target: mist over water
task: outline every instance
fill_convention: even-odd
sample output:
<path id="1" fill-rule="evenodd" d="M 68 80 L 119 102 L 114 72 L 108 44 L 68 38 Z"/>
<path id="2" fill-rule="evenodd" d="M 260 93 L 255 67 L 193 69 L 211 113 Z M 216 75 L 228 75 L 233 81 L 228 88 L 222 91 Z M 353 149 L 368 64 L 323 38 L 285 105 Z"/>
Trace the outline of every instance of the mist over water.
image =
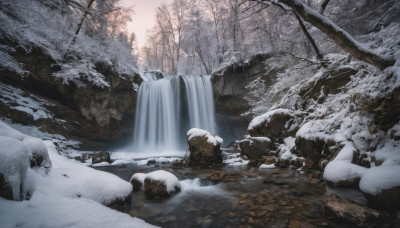
<path id="1" fill-rule="evenodd" d="M 146 74 L 146 79 L 141 85 L 139 89 L 136 111 L 133 146 L 135 151 L 145 152 L 186 150 L 186 132 L 193 127 L 204 129 L 212 133 L 216 133 L 214 104 L 212 86 L 210 76 L 182 76 L 168 77 L 157 80 L 152 80 L 153 78 Z"/>

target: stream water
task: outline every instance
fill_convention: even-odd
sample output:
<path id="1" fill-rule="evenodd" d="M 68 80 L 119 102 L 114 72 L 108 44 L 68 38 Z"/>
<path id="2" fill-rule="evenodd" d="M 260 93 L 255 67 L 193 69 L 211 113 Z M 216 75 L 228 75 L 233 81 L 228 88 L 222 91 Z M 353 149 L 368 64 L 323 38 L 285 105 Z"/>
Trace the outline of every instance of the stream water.
<path id="1" fill-rule="evenodd" d="M 170 164 L 163 165 L 141 166 L 130 164 L 125 167 L 112 166 L 104 167 L 97 167 L 97 169 L 115 174 L 128 181 L 134 173 L 147 173 L 159 169 L 163 169 L 176 175 L 181 181 L 182 188 L 181 192 L 167 199 L 146 199 L 143 191 L 133 192 L 130 204 L 116 207 L 115 209 L 143 219 L 147 222 L 163 227 L 355 227 L 343 221 L 329 219 L 324 214 L 322 199 L 328 194 L 334 193 L 343 197 L 361 201 L 366 201 L 359 191 L 353 189 L 331 188 L 320 182 L 311 181 L 299 171 L 288 169 L 263 169 L 227 166 L 219 169 L 173 169 Z M 214 182 L 208 181 L 207 174 L 217 170 L 232 174 L 229 181 Z"/>

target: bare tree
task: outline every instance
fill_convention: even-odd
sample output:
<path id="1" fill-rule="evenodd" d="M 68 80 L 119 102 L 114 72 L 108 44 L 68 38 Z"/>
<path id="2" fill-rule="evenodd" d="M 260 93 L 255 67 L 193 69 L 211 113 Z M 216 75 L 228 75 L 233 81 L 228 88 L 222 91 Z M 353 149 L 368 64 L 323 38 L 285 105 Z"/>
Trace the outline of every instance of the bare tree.
<path id="1" fill-rule="evenodd" d="M 277 2 L 269 0 L 254 0 L 252 1 L 260 2 L 268 4 L 281 4 L 282 7 L 288 6 L 294 11 L 298 13 L 303 19 L 311 24 L 316 27 L 330 38 L 338 45 L 347 52 L 354 57 L 377 67 L 382 70 L 389 66 L 394 64 L 393 58 L 385 58 L 366 48 L 358 42 L 350 35 L 330 20 L 312 9 L 304 4 L 301 0 L 278 0 Z"/>

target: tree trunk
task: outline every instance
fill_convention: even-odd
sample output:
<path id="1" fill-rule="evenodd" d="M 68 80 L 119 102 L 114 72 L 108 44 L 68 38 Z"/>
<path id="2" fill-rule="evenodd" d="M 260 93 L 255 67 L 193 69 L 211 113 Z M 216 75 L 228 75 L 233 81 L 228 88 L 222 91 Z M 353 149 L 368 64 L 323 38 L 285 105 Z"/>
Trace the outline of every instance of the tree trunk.
<path id="1" fill-rule="evenodd" d="M 82 26 L 85 19 L 89 13 L 89 11 L 88 11 L 91 7 L 94 2 L 94 0 L 90 0 L 88 4 L 87 9 L 86 8 L 79 24 L 78 25 L 77 30 L 76 28 L 75 34 L 70 44 L 67 49 L 65 55 L 64 53 L 64 58 L 67 57 L 68 54 L 70 49 L 75 43 L 77 39 L 77 38 Z"/>
<path id="2" fill-rule="evenodd" d="M 298 14 L 297 10 L 294 10 L 294 15 L 295 13 L 296 18 L 298 21 L 301 28 L 308 39 L 313 47 L 316 53 L 318 59 L 321 60 L 323 59 L 323 56 L 320 51 L 311 35 L 308 31 L 301 18 L 300 17 L 299 12 Z"/>
<path id="3" fill-rule="evenodd" d="M 331 21 L 325 17 L 308 7 L 301 1 L 297 0 L 280 0 L 278 1 L 285 4 L 290 7 L 295 11 L 297 11 L 302 18 L 323 32 L 337 44 L 347 52 L 354 57 L 358 59 L 366 62 L 377 67 L 382 70 L 388 67 L 393 65 L 395 61 L 392 59 L 385 58 L 378 55 L 374 52 L 364 47 L 346 32 Z"/>

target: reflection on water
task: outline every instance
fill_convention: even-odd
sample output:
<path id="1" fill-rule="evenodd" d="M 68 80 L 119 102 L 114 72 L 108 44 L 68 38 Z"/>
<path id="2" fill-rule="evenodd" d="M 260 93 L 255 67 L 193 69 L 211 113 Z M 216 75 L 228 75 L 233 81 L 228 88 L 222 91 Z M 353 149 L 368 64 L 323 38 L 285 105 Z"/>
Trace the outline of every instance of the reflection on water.
<path id="1" fill-rule="evenodd" d="M 324 183 L 310 183 L 305 176 L 296 171 L 288 169 L 272 169 L 262 170 L 243 167 L 226 167 L 218 169 L 226 173 L 234 173 L 237 178 L 227 182 L 214 183 L 207 180 L 207 174 L 216 170 L 210 169 L 172 169 L 169 164 L 162 167 L 146 166 L 139 166 L 135 164 L 130 164 L 123 168 L 113 167 L 97 167 L 99 169 L 113 173 L 128 181 L 133 174 L 140 172 L 147 173 L 158 169 L 162 169 L 174 173 L 181 181 L 182 191 L 167 199 L 146 199 L 142 191 L 134 192 L 131 199 L 131 204 L 116 209 L 140 218 L 152 224 L 164 227 L 299 227 L 353 227 L 341 221 L 328 220 L 324 215 L 323 205 L 321 200 L 325 194 L 334 193 L 351 199 L 365 200 L 361 194 L 353 189 L 334 189 L 326 187 Z"/>

